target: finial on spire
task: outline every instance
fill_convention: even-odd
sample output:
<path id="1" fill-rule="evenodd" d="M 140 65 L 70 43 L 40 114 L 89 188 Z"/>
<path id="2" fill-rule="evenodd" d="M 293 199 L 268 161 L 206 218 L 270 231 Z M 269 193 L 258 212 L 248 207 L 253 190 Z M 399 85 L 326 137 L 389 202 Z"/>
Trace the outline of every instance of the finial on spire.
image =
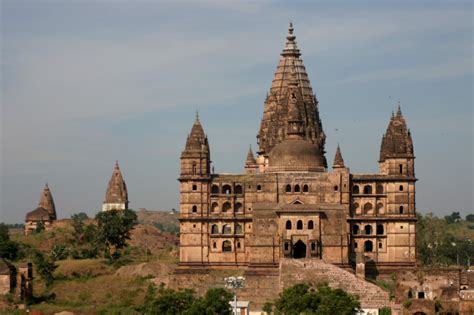
<path id="1" fill-rule="evenodd" d="M 197 109 L 196 112 L 196 116 L 195 117 L 196 121 L 199 121 L 199 114 Z"/>
<path id="2" fill-rule="evenodd" d="M 398 101 L 397 115 L 400 116 L 402 115 L 401 110 L 400 101 Z"/>
<path id="3" fill-rule="evenodd" d="M 49 189 L 47 181 L 45 184 L 45 188 Z"/>
<path id="4" fill-rule="evenodd" d="M 298 57 L 301 55 L 296 43 L 295 38 L 296 40 L 296 36 L 294 34 L 293 22 L 290 22 L 288 30 L 287 41 L 284 49 L 281 55 L 284 56 L 291 56 Z"/>
<path id="5" fill-rule="evenodd" d="M 116 160 L 115 165 L 116 168 L 119 168 L 119 164 L 118 160 Z"/>

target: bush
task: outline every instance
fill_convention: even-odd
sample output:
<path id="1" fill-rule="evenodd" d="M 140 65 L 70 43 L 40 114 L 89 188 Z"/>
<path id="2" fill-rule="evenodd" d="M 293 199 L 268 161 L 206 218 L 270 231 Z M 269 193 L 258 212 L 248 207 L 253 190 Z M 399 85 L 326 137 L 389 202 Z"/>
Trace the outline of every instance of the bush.
<path id="1" fill-rule="evenodd" d="M 332 289 L 325 283 L 317 285 L 316 288 L 312 288 L 307 284 L 301 283 L 285 289 L 280 293 L 279 298 L 274 302 L 275 309 L 275 313 L 280 313 L 290 315 L 298 315 L 302 313 L 329 315 L 333 314 L 348 315 L 356 314 L 360 309 L 360 304 L 357 298 L 340 289 Z"/>

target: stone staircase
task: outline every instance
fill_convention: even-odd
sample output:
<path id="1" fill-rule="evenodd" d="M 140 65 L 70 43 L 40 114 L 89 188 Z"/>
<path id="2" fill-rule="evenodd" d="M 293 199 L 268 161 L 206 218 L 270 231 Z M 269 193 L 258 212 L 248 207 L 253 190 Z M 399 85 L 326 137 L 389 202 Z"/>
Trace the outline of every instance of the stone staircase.
<path id="1" fill-rule="evenodd" d="M 389 293 L 376 285 L 364 280 L 358 278 L 352 273 L 333 265 L 318 259 L 282 259 L 280 263 L 280 276 L 279 280 L 280 290 L 298 283 L 304 282 L 316 284 L 322 282 L 327 282 L 331 288 L 340 288 L 350 293 L 359 297 L 362 308 L 380 308 L 386 306 L 391 306 L 392 303 L 389 300 Z"/>

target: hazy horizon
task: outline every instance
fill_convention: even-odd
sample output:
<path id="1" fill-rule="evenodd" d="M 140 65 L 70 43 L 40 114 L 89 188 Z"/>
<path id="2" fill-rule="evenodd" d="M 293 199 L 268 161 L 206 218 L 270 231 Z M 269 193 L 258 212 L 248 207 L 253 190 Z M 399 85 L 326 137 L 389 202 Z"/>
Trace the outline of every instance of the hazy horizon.
<path id="1" fill-rule="evenodd" d="M 211 157 L 216 173 L 242 173 L 249 144 L 255 149 L 265 96 L 270 87 L 290 21 L 294 23 L 296 39 L 319 106 L 326 142 L 328 164 L 332 165 L 335 149 L 339 142 L 345 163 L 355 174 L 378 172 L 379 147 L 391 115 L 399 100 L 414 141 L 417 200 L 417 212 L 431 212 L 442 216 L 458 210 L 463 216 L 473 212 L 473 136 L 473 49 L 472 2 L 415 1 L 303 2 L 258 1 L 138 2 L 118 1 L 1 1 L 1 167 L 0 196 L 1 222 L 22 223 L 27 212 L 36 208 L 45 182 L 50 186 L 59 218 L 69 218 L 73 213 L 84 212 L 91 216 L 100 211 L 114 164 L 118 159 L 129 192 L 130 208 L 168 211 L 179 208 L 179 158 L 197 111 L 210 143 Z"/>

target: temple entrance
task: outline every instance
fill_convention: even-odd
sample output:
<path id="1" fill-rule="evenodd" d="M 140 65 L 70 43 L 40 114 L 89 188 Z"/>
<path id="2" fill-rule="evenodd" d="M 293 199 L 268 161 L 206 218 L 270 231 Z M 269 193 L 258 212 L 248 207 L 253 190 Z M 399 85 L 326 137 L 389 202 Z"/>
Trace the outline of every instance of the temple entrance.
<path id="1" fill-rule="evenodd" d="M 306 246 L 304 242 L 300 240 L 298 240 L 293 246 L 293 258 L 297 259 L 300 258 L 305 258 L 306 256 Z"/>

